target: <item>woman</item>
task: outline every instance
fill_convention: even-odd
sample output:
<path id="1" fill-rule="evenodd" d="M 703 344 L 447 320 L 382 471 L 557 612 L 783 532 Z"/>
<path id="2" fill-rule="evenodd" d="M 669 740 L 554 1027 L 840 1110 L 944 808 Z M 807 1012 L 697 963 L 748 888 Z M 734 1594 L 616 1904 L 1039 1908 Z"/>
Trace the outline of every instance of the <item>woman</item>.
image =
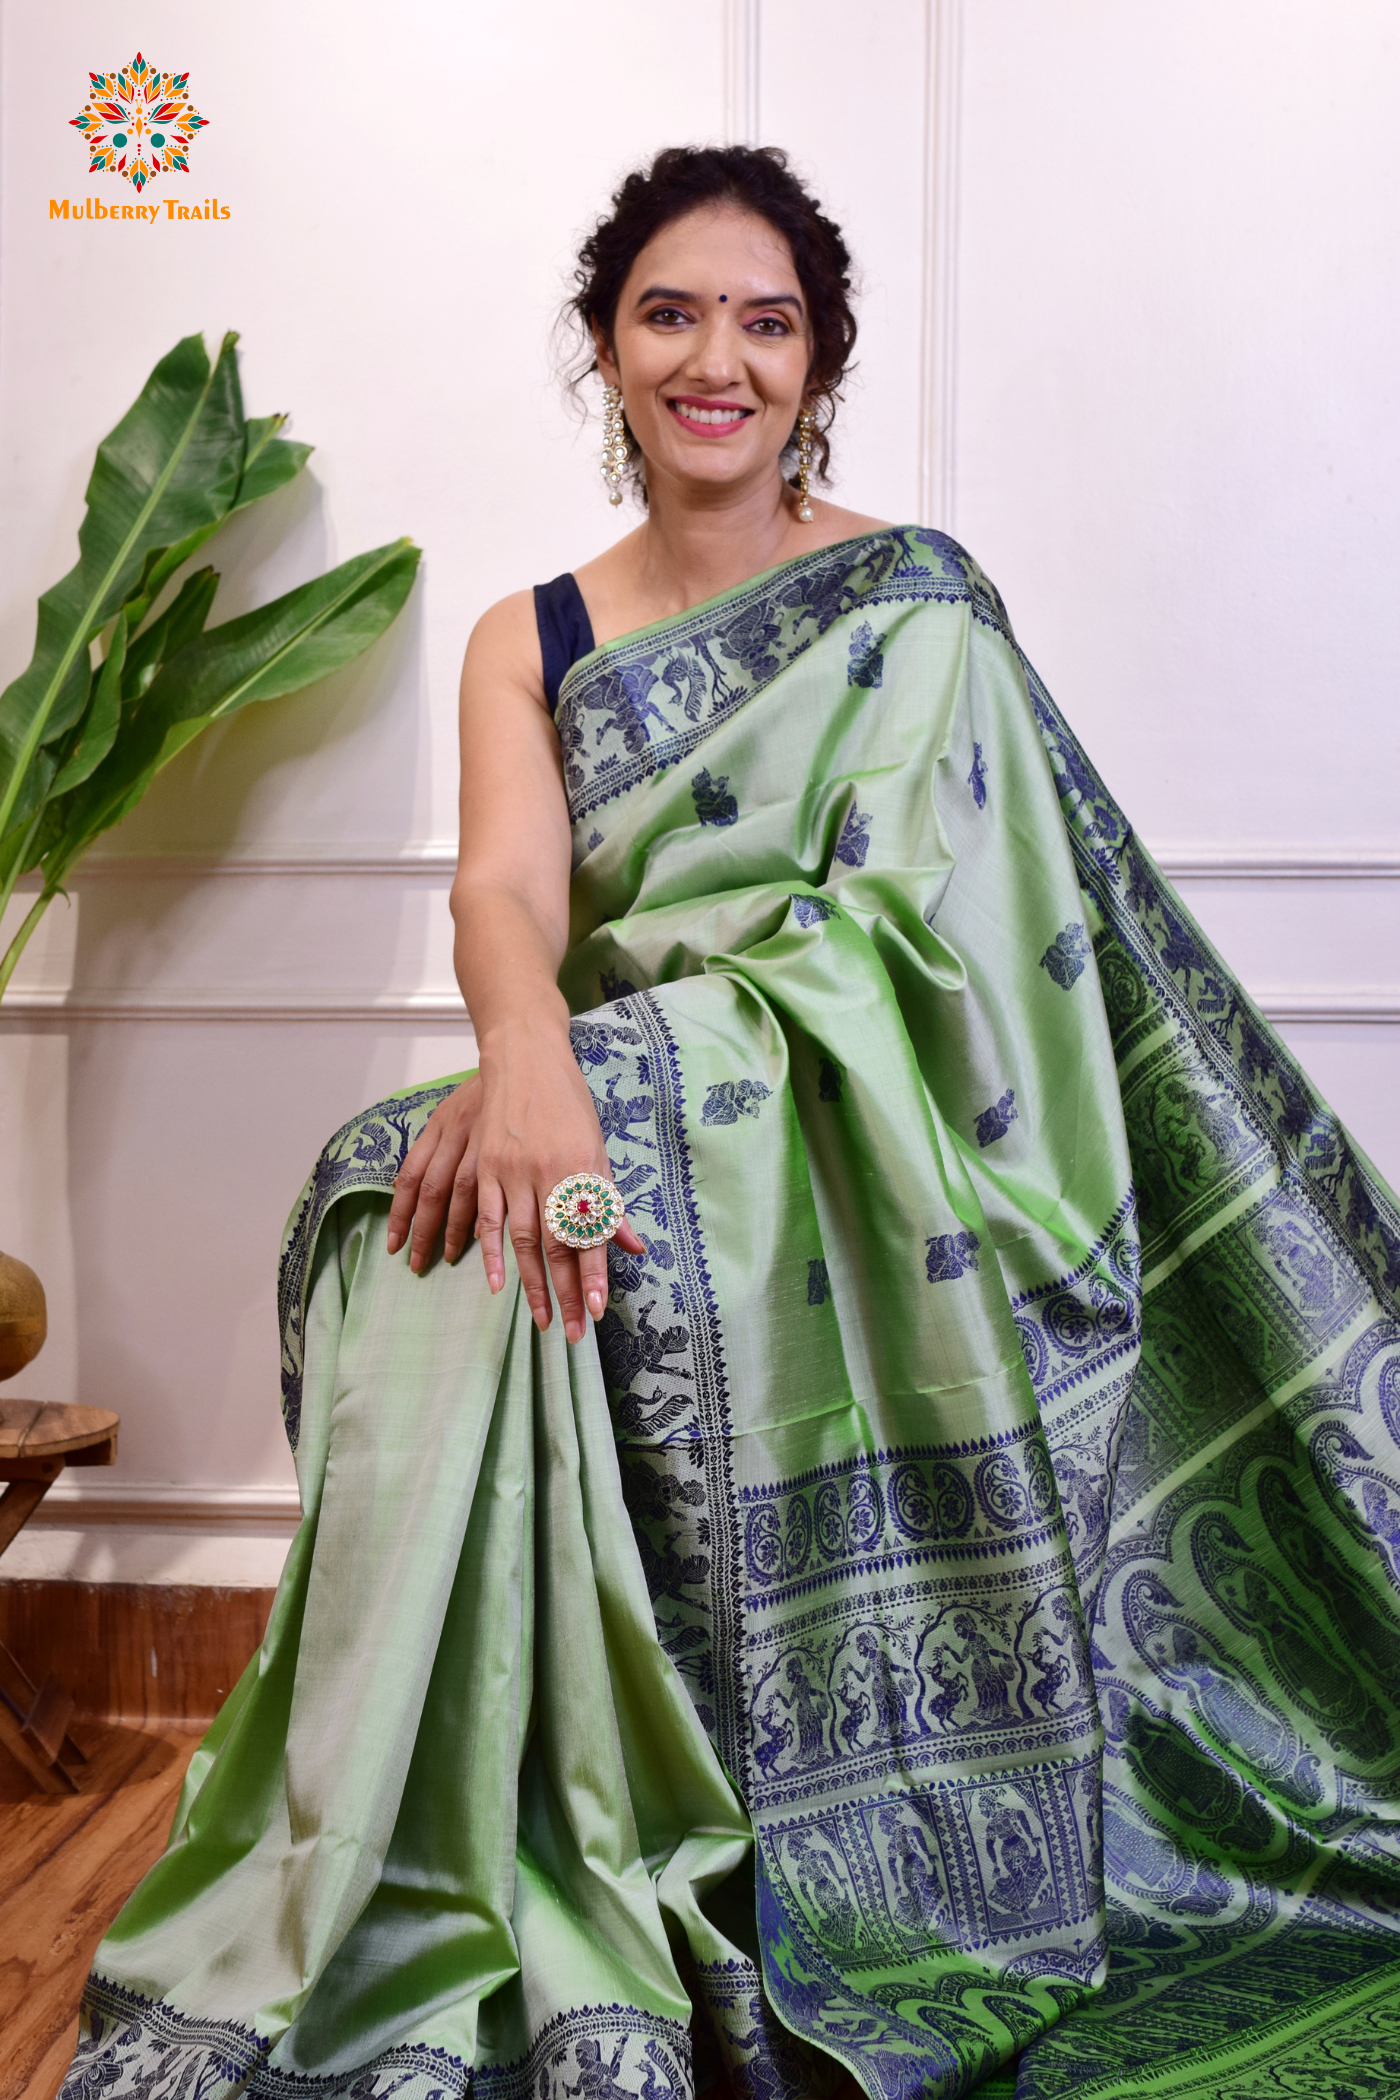
<path id="1" fill-rule="evenodd" d="M 952 541 L 842 510 L 810 493 L 854 336 L 842 239 L 772 151 L 670 151 L 625 183 L 582 254 L 575 302 L 609 399 L 604 473 L 637 475 L 646 520 L 600 558 L 485 615 L 465 659 L 457 963 L 481 1070 L 382 1102 L 331 1140 L 292 1222 L 283 1270 L 287 1409 L 306 1509 L 262 1651 L 194 1760 L 171 1844 L 100 1949 L 68 2095 L 503 2095 L 659 2100 L 713 2084 L 796 2100 L 853 2076 L 867 2094 L 1379 2093 L 1397 2072 L 1395 1584 L 1400 1232 L 1395 1206 L 1158 875 L 1014 644 L 997 593 Z"/>

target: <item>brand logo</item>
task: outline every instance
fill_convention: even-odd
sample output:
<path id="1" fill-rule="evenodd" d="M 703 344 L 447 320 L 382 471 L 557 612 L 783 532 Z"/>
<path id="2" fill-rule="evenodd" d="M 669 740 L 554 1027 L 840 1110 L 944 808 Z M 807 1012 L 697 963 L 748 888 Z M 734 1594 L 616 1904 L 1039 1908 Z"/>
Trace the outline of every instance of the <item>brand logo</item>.
<path id="1" fill-rule="evenodd" d="M 90 152 L 89 172 L 109 172 L 126 177 L 139 194 L 156 176 L 173 171 L 188 173 L 188 150 L 195 136 L 209 122 L 196 111 L 188 93 L 188 75 L 157 71 L 139 52 L 131 63 L 118 72 L 90 75 L 91 97 L 71 123 L 79 131 Z"/>

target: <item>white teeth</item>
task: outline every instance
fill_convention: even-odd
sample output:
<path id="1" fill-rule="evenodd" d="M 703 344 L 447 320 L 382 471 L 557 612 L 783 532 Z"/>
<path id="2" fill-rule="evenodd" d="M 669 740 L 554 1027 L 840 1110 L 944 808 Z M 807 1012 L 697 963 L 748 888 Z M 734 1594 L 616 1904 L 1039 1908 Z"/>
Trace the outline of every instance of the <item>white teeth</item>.
<path id="1" fill-rule="evenodd" d="M 717 409 L 709 410 L 686 404 L 676 404 L 680 414 L 686 419 L 703 424 L 731 424 L 743 419 L 745 411 L 732 409 Z"/>

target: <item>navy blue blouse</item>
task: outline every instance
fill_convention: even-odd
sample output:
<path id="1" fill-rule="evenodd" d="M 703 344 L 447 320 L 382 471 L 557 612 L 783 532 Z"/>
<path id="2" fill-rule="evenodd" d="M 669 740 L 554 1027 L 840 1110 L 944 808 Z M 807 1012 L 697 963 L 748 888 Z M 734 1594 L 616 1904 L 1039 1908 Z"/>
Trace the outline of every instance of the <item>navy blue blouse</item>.
<path id="1" fill-rule="evenodd" d="M 592 651 L 595 645 L 589 615 L 573 573 L 566 572 L 548 583 L 534 586 L 536 613 L 542 655 L 544 688 L 551 716 L 557 711 L 560 685 L 571 666 Z"/>

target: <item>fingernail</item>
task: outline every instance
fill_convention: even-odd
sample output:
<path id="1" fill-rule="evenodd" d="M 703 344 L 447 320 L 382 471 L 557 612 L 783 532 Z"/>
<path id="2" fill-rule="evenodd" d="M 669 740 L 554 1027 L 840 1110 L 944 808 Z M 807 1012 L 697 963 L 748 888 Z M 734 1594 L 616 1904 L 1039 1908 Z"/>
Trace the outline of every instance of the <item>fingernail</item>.
<path id="1" fill-rule="evenodd" d="M 601 1319 L 604 1307 L 604 1294 L 600 1288 L 595 1288 L 587 1292 L 587 1304 L 595 1322 Z"/>
<path id="2" fill-rule="evenodd" d="M 536 1325 L 542 1332 L 547 1328 L 549 1321 L 549 1313 L 547 1308 L 539 1307 L 534 1310 L 533 1317 Z"/>
<path id="3" fill-rule="evenodd" d="M 566 1337 L 570 1344 L 575 1344 L 581 1340 L 585 1329 L 585 1322 L 572 1322 L 566 1323 Z"/>

